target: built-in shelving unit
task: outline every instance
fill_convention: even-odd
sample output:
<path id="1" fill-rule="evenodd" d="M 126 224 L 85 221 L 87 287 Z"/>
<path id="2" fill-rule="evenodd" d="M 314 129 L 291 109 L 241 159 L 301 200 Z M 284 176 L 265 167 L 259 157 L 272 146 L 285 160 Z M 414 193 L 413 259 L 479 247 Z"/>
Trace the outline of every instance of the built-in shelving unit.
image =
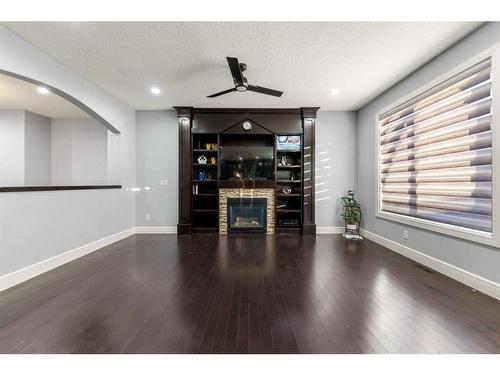
<path id="1" fill-rule="evenodd" d="M 274 227 L 277 232 L 299 232 L 308 235 L 316 233 L 315 214 L 314 158 L 316 113 L 319 107 L 281 108 L 196 108 L 185 106 L 176 108 L 179 133 L 179 217 L 176 231 L 180 235 L 190 234 L 194 231 L 219 231 L 219 201 L 221 189 L 246 189 L 245 194 L 249 193 L 248 189 L 274 189 L 275 207 Z M 246 163 L 254 158 L 261 160 L 256 164 Z M 282 156 L 287 156 L 287 162 L 279 164 Z M 238 147 L 248 152 L 238 155 Z M 274 155 L 274 166 L 270 161 Z M 295 146 L 300 140 L 300 147 Z M 238 163 L 238 159 L 245 162 Z M 283 142 L 288 143 L 282 147 Z"/>
<path id="2" fill-rule="evenodd" d="M 285 134 L 287 135 L 276 134 L 276 145 L 278 137 L 287 136 L 300 136 L 301 140 L 300 144 L 301 146 L 299 151 L 291 150 L 280 150 L 276 149 L 276 167 L 275 171 L 276 185 L 276 228 L 278 232 L 300 230 L 302 223 L 302 200 L 303 192 L 302 181 L 303 177 L 302 168 L 303 163 L 302 148 L 302 137 L 298 134 Z M 290 192 L 286 193 L 284 188 L 288 188 Z"/>
<path id="3" fill-rule="evenodd" d="M 192 229 L 195 231 L 217 231 L 218 227 L 218 189 L 219 157 L 218 153 L 219 147 L 218 134 L 204 133 L 202 134 L 192 134 L 192 174 L 191 178 L 192 182 Z M 205 160 L 199 160 L 200 157 Z"/>

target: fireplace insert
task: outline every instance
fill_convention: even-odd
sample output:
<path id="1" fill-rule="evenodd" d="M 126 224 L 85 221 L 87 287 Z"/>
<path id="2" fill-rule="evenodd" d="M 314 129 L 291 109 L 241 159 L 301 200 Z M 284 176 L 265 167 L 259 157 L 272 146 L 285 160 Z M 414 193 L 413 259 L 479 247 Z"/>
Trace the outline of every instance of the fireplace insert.
<path id="1" fill-rule="evenodd" d="M 267 198 L 227 198 L 227 221 L 228 232 L 243 232 L 247 231 L 256 232 L 265 232 L 267 227 Z"/>

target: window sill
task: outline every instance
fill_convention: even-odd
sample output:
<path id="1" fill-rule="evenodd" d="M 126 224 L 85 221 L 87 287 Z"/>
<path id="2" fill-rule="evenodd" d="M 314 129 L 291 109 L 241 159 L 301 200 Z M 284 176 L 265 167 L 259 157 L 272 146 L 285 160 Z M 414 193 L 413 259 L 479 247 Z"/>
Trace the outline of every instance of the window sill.
<path id="1" fill-rule="evenodd" d="M 453 237 L 494 247 L 500 247 L 500 241 L 494 238 L 493 234 L 471 229 L 458 227 L 453 225 L 442 223 L 434 222 L 427 220 L 394 213 L 385 212 L 380 210 L 376 213 L 376 217 L 379 218 L 419 228 Z"/>

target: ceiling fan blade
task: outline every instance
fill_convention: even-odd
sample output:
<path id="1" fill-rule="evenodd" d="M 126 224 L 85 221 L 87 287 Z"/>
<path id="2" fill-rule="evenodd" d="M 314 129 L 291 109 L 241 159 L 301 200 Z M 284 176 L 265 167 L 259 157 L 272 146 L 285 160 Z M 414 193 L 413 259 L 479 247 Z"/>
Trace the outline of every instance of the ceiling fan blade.
<path id="1" fill-rule="evenodd" d="M 233 79 L 235 85 L 239 85 L 243 84 L 244 78 L 243 80 L 243 75 L 241 71 L 239 63 L 237 58 L 231 57 L 227 57 L 228 64 L 230 68 Z"/>
<path id="2" fill-rule="evenodd" d="M 220 92 L 207 96 L 208 98 L 212 98 L 226 94 L 237 90 L 234 88 L 230 88 L 232 89 L 225 90 L 221 92 Z"/>
<path id="3" fill-rule="evenodd" d="M 279 91 L 271 89 L 258 86 L 248 85 L 247 89 L 249 90 L 247 91 L 251 91 L 263 94 L 272 95 L 270 96 L 282 97 L 280 96 L 284 93 L 281 91 Z"/>

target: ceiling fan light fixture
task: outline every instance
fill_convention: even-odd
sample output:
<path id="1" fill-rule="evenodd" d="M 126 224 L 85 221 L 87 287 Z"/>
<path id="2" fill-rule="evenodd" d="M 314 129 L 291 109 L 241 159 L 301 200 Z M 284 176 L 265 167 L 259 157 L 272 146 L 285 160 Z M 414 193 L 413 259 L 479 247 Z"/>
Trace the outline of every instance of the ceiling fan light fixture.
<path id="1" fill-rule="evenodd" d="M 237 87 L 236 85 L 236 90 L 239 92 L 243 92 L 247 91 L 247 87 L 244 85 L 238 85 Z"/>

